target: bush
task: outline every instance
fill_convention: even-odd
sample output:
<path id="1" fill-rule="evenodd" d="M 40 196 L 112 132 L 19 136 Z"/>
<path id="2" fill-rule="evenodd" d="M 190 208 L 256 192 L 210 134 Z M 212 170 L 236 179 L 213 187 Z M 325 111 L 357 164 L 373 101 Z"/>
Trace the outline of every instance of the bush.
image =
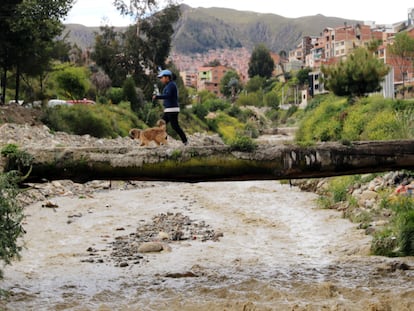
<path id="1" fill-rule="evenodd" d="M 107 93 L 107 96 L 112 103 L 113 104 L 117 105 L 118 104 L 124 99 L 124 93 L 122 88 L 118 88 L 112 87 L 112 89 L 111 87 Z"/>
<path id="2" fill-rule="evenodd" d="M 336 177 L 331 179 L 328 186 L 329 192 L 332 196 L 333 202 L 335 203 L 345 201 L 347 200 L 347 196 L 349 188 L 354 184 L 355 178 L 354 176 L 342 176 L 340 177 Z"/>
<path id="3" fill-rule="evenodd" d="M 390 225 L 383 230 L 375 234 L 371 248 L 372 253 L 376 255 L 380 255 L 392 257 L 399 256 L 414 256 L 414 198 L 407 196 L 402 196 L 395 199 L 389 199 L 381 201 L 381 207 L 392 210 L 393 214 Z"/>
<path id="4" fill-rule="evenodd" d="M 345 107 L 346 100 L 336 100 L 329 97 L 303 119 L 299 128 L 296 134 L 296 141 L 319 141 L 340 140 L 342 127 L 340 118 L 338 117 Z"/>
<path id="5" fill-rule="evenodd" d="M 31 167 L 33 160 L 33 156 L 26 152 L 19 149 L 17 145 L 13 144 L 7 144 L 1 151 L 1 155 L 6 157 L 7 161 L 3 171 L 9 172 L 7 171 L 17 171 L 24 175 L 30 172 Z"/>
<path id="6" fill-rule="evenodd" d="M 388 230 L 385 230 L 375 234 L 372 241 L 371 246 L 371 253 L 374 255 L 384 256 L 391 257 L 396 257 L 397 255 L 396 250 L 398 246 L 398 242 L 396 237 L 391 230 L 387 229 Z"/>
<path id="7" fill-rule="evenodd" d="M 19 256 L 20 251 L 22 250 L 22 246 L 18 244 L 18 238 L 22 236 L 25 232 L 22 226 L 22 222 L 24 218 L 22 205 L 21 207 L 15 197 L 19 194 L 18 185 L 21 179 L 17 171 L 11 171 L 0 175 L 0 259 L 6 264 L 10 264 L 12 259 Z M 0 269 L 0 278 L 3 278 L 3 273 Z"/>
<path id="8" fill-rule="evenodd" d="M 265 106 L 275 109 L 279 109 L 280 104 L 280 100 L 279 97 L 276 92 L 271 91 L 271 92 L 268 93 L 264 95 L 264 102 Z"/>
<path id="9" fill-rule="evenodd" d="M 202 120 L 206 117 L 208 113 L 208 109 L 202 104 L 196 104 L 192 106 L 192 110 L 193 112 L 198 118 Z"/>
<path id="10" fill-rule="evenodd" d="M 231 104 L 223 100 L 219 99 L 210 99 L 206 101 L 203 104 L 209 112 L 213 112 L 218 111 L 218 110 L 223 111 L 230 107 L 231 105 Z"/>
<path id="11" fill-rule="evenodd" d="M 400 215 L 400 219 L 399 238 L 400 250 L 403 256 L 414 256 L 414 209 Z"/>
<path id="12" fill-rule="evenodd" d="M 214 124 L 215 129 L 214 131 L 218 133 L 221 137 L 225 143 L 229 143 L 237 137 L 237 135 L 244 132 L 244 124 L 237 119 L 220 112 L 218 113 L 216 118 L 212 120 L 208 120 L 208 125 Z"/>
<path id="13" fill-rule="evenodd" d="M 240 136 L 242 137 L 238 137 L 232 140 L 230 144 L 231 148 L 231 150 L 237 151 L 248 152 L 252 152 L 257 149 L 257 145 L 250 137 L 244 136 Z"/>
<path id="14" fill-rule="evenodd" d="M 129 130 L 139 124 L 144 125 L 142 121 L 140 122 L 135 114 L 131 110 L 113 105 L 91 105 L 89 106 L 81 105 L 75 106 L 59 106 L 47 109 L 42 121 L 51 129 L 55 131 L 63 131 L 71 134 L 82 135 L 88 134 L 95 137 L 104 138 L 114 138 L 118 136 L 126 136 Z"/>
<path id="15" fill-rule="evenodd" d="M 345 119 L 343 126 L 342 139 L 351 141 L 360 140 L 360 136 L 363 132 L 368 119 L 370 115 L 367 110 L 365 106 L 361 106 L 359 107 L 355 107 L 356 109 L 349 111 Z"/>
<path id="16" fill-rule="evenodd" d="M 253 92 L 255 93 L 241 94 L 240 94 L 236 102 L 237 105 L 242 106 L 251 106 L 262 107 L 263 105 L 263 96 L 261 92 Z"/>
<path id="17" fill-rule="evenodd" d="M 128 100 L 131 104 L 131 109 L 136 113 L 140 112 L 143 108 L 144 104 L 144 95 L 141 89 L 140 89 L 135 86 L 135 82 L 131 76 L 124 81 L 123 88 L 123 99 Z"/>
<path id="18" fill-rule="evenodd" d="M 389 110 L 384 110 L 371 117 L 369 122 L 365 126 L 364 132 L 360 137 L 364 140 L 386 140 L 397 139 L 400 132 L 399 129 L 399 125 L 397 121 L 393 112 Z"/>

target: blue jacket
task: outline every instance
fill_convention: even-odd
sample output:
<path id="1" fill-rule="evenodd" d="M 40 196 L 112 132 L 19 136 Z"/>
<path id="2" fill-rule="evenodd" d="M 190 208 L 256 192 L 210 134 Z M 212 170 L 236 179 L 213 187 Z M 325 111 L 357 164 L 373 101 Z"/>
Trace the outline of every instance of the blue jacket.
<path id="1" fill-rule="evenodd" d="M 163 103 L 165 112 L 179 112 L 178 93 L 177 85 L 174 81 L 170 81 L 165 86 L 161 95 L 157 95 L 155 99 L 163 99 L 164 101 Z"/>

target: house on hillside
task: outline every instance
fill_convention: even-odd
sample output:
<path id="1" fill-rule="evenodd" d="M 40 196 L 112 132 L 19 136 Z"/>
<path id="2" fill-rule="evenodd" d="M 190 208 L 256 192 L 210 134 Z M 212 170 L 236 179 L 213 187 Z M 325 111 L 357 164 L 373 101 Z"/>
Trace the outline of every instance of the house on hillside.
<path id="1" fill-rule="evenodd" d="M 220 91 L 220 81 L 228 71 L 232 70 L 234 69 L 221 65 L 217 66 L 211 67 L 199 67 L 197 74 L 197 91 L 206 90 L 215 94 L 219 97 L 224 96 Z"/>

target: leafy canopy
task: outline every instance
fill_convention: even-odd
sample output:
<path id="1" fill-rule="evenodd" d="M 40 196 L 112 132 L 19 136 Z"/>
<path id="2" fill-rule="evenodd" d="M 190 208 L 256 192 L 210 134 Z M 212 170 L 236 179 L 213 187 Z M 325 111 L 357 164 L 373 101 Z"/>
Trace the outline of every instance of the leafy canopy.
<path id="1" fill-rule="evenodd" d="M 346 60 L 342 60 L 338 63 L 330 66 L 322 66 L 321 70 L 324 76 L 325 87 L 336 95 L 338 96 L 357 97 L 361 97 L 373 92 L 381 91 L 381 86 L 380 84 L 388 73 L 389 69 L 384 63 L 374 57 L 374 55 L 364 48 L 357 48 L 354 53 L 349 56 Z"/>
<path id="2" fill-rule="evenodd" d="M 249 77 L 260 76 L 260 77 L 269 78 L 271 77 L 275 66 L 274 61 L 271 56 L 268 48 L 264 44 L 260 44 L 255 47 L 252 53 L 249 63 L 248 73 Z"/>

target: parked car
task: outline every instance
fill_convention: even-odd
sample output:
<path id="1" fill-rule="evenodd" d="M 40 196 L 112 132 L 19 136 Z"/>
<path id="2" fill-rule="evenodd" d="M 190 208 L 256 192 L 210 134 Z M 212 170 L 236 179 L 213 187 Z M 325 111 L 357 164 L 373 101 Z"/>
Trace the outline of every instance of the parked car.
<path id="1" fill-rule="evenodd" d="M 49 107 L 53 107 L 61 105 L 69 105 L 69 103 L 65 100 L 55 99 L 51 99 L 50 101 L 49 99 L 47 106 Z"/>
<path id="2" fill-rule="evenodd" d="M 84 99 L 78 100 L 68 100 L 67 102 L 70 104 L 82 104 L 91 105 L 96 104 L 93 100 L 89 100 L 85 98 Z"/>
<path id="3" fill-rule="evenodd" d="M 86 99 L 76 100 L 68 100 L 52 99 L 48 101 L 48 107 L 52 107 L 62 105 L 76 105 L 80 104 L 91 105 L 96 104 L 93 100 L 89 100 L 85 98 Z"/>

